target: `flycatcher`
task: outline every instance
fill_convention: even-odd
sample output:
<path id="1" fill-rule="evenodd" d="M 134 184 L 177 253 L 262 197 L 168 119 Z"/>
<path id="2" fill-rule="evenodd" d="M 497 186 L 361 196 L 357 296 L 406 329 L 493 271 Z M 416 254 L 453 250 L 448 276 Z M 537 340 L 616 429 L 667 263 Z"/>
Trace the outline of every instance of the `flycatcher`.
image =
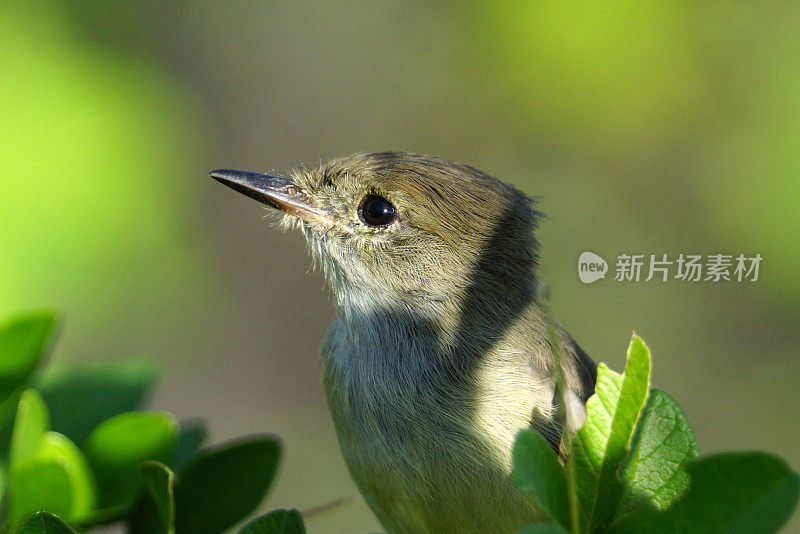
<path id="1" fill-rule="evenodd" d="M 539 217 L 530 198 L 512 186 L 468 165 L 411 153 L 387 152 L 351 155 L 310 169 L 293 170 L 283 177 L 233 170 L 218 170 L 209 174 L 219 182 L 283 212 L 285 224 L 301 229 L 316 260 L 322 265 L 336 298 L 336 316 L 321 349 L 322 380 L 344 458 L 361 493 L 389 534 L 428 534 L 511 533 L 523 525 L 545 519 L 530 497 L 510 480 L 512 446 L 517 432 L 530 426 L 541 432 L 559 453 L 563 435 L 574 433 L 585 420 L 584 403 L 593 391 L 597 367 L 562 328 L 550 336 L 536 275 L 538 245 L 534 235 Z M 563 392 L 557 390 L 556 381 L 562 375 Z"/>

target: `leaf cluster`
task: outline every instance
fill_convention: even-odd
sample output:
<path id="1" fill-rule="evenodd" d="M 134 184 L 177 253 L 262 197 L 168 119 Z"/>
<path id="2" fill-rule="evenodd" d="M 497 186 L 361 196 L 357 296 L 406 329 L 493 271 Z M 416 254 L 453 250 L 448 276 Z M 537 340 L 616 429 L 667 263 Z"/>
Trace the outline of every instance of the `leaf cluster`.
<path id="1" fill-rule="evenodd" d="M 220 534 L 246 519 L 264 499 L 275 477 L 281 453 L 281 443 L 272 435 L 254 435 L 216 446 L 204 446 L 206 431 L 200 421 L 179 422 L 167 412 L 140 411 L 140 405 L 157 380 L 158 371 L 152 360 L 142 357 L 76 366 L 40 368 L 56 328 L 56 317 L 49 311 L 14 317 L 0 327 L 0 533 L 57 534 L 84 532 L 93 526 L 124 521 L 130 534 Z M 277 510 L 250 521 L 238 530 L 239 534 L 305 533 L 302 518 L 296 510 Z"/>
<path id="2" fill-rule="evenodd" d="M 619 375 L 600 363 L 595 392 L 586 404 L 586 422 L 571 440 L 571 451 L 563 466 L 546 440 L 534 430 L 525 430 L 518 435 L 514 448 L 512 475 L 517 483 L 532 495 L 552 522 L 523 528 L 522 534 L 617 534 L 646 533 L 659 534 L 691 532 L 704 534 L 777 532 L 789 518 L 797 505 L 800 488 L 800 477 L 780 458 L 762 452 L 737 452 L 700 456 L 695 435 L 684 413 L 674 399 L 662 390 L 650 389 L 650 351 L 641 339 L 634 335 L 629 346 L 625 371 Z"/>

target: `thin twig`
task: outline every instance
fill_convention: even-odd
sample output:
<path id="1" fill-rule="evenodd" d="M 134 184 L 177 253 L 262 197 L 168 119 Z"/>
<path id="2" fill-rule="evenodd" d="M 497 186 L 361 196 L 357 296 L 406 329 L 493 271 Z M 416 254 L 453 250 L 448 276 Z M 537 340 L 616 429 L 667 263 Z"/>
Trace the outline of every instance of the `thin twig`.
<path id="1" fill-rule="evenodd" d="M 300 512 L 305 519 L 315 516 L 347 504 L 353 500 L 353 494 L 348 496 L 342 497 L 329 502 L 305 510 Z"/>

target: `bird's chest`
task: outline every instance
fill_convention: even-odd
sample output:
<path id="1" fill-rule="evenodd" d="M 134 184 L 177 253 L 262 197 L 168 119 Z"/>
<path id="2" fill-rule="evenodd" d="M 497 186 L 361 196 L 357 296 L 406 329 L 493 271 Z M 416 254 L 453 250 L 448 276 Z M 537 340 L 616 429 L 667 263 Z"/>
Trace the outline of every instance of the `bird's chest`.
<path id="1" fill-rule="evenodd" d="M 420 347 L 430 347 L 428 340 L 420 340 L 418 333 L 387 332 L 383 329 L 364 328 L 357 332 L 347 331 L 335 323 L 328 335 L 323 350 L 323 383 L 344 454 L 351 467 L 390 476 L 390 470 L 402 471 L 404 479 L 408 477 L 408 472 L 430 468 L 432 450 L 443 440 L 464 440 L 467 423 L 460 415 L 462 408 L 447 397 L 457 396 L 458 385 L 450 382 L 442 371 L 430 365 L 430 356 Z"/>
<path id="2" fill-rule="evenodd" d="M 480 402 L 478 392 L 468 386 L 470 380 L 432 362 L 436 354 L 420 354 L 420 346 L 429 347 L 430 340 L 411 334 L 398 335 L 380 331 L 353 333 L 334 323 L 323 347 L 323 382 L 342 451 L 353 478 L 367 501 L 390 532 L 471 532 L 476 525 L 485 531 L 503 531 L 484 522 L 498 517 L 496 511 L 490 510 L 500 503 L 486 496 L 501 495 L 509 509 L 530 511 L 529 506 L 514 502 L 519 496 L 509 482 L 507 470 L 494 444 L 476 431 L 473 418 Z M 466 366 L 460 372 L 470 373 Z"/>

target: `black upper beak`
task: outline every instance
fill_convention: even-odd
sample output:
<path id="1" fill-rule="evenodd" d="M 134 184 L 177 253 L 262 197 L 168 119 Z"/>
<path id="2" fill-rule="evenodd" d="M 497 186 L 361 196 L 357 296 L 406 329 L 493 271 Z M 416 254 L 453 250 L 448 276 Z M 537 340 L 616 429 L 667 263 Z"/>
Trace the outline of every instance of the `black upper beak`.
<path id="1" fill-rule="evenodd" d="M 284 178 L 269 175 L 237 170 L 220 169 L 210 172 L 210 176 L 227 186 L 256 200 L 276 208 L 281 209 L 278 199 L 293 191 L 289 186 L 293 186 L 292 182 Z"/>
<path id="2" fill-rule="evenodd" d="M 290 179 L 269 175 L 237 170 L 219 169 L 212 172 L 208 175 L 229 187 L 258 201 L 283 211 L 297 216 L 304 220 L 330 221 L 329 217 L 311 204 L 305 194 Z"/>

